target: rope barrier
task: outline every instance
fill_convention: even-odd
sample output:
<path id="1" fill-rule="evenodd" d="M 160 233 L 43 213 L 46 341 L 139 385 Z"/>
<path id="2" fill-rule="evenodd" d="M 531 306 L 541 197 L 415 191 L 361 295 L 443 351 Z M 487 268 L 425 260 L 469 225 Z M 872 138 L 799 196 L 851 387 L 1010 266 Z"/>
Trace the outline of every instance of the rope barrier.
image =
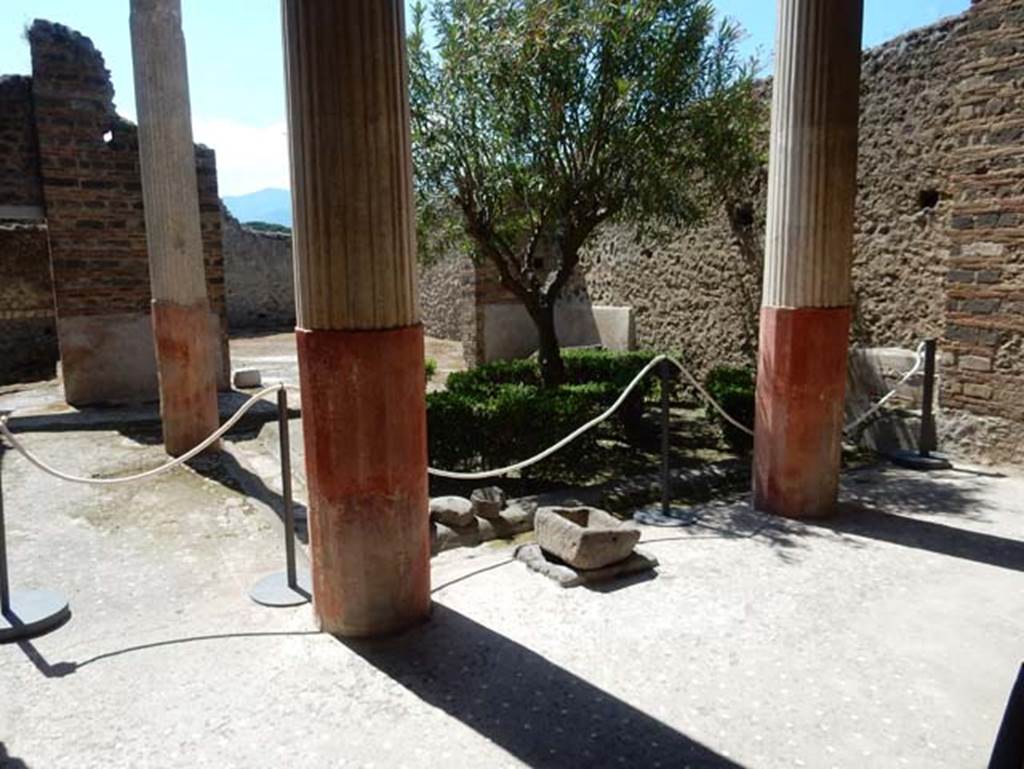
<path id="1" fill-rule="evenodd" d="M 924 351 L 925 345 L 923 341 L 918 346 L 915 352 L 916 357 L 915 362 L 911 369 L 905 373 L 901 379 L 880 399 L 870 408 L 858 417 L 843 427 L 844 433 L 851 431 L 879 410 L 897 393 L 898 389 L 919 372 L 924 363 Z"/>
<path id="2" fill-rule="evenodd" d="M 619 409 L 633 390 L 648 373 L 664 360 L 675 366 L 700 395 L 721 417 L 741 431 L 752 436 L 754 431 L 728 414 L 683 364 L 671 355 L 659 354 L 640 370 L 610 407 L 554 444 L 532 457 L 504 467 L 479 472 L 460 472 L 427 467 L 428 473 L 433 476 L 459 480 L 479 480 L 497 477 L 537 464 L 608 419 Z M 187 461 L 205 450 L 235 425 L 244 414 L 266 395 L 284 389 L 302 393 L 298 385 L 281 382 L 262 390 L 254 395 L 211 436 L 185 454 L 163 465 L 141 473 L 117 478 L 102 479 L 79 477 L 62 472 L 48 465 L 23 446 L 7 427 L 8 414 L 0 418 L 0 432 L 26 459 L 40 470 L 65 481 L 94 485 L 109 485 L 143 480 L 163 473 Z M 880 409 L 896 394 L 898 389 L 921 370 L 923 360 L 923 343 L 917 347 L 915 364 L 897 383 L 893 388 L 870 408 L 843 428 L 845 432 L 852 430 Z"/>
<path id="3" fill-rule="evenodd" d="M 161 474 L 191 459 L 213 444 L 228 431 L 259 401 L 265 396 L 280 389 L 283 385 L 279 384 L 264 389 L 254 395 L 244 404 L 221 427 L 193 449 L 163 465 L 141 473 L 115 478 L 102 479 L 81 477 L 65 473 L 48 465 L 23 446 L 7 426 L 8 414 L 0 418 L 0 433 L 31 463 L 39 469 L 55 477 L 69 482 L 92 485 L 109 485 L 139 481 Z"/>

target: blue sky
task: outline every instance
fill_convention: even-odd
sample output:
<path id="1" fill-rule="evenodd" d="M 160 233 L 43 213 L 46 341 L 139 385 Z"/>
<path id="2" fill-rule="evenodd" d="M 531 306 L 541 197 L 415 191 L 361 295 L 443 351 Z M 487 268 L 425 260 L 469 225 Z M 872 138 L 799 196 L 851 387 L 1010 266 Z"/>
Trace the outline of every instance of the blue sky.
<path id="1" fill-rule="evenodd" d="M 217 149 L 221 194 L 235 195 L 267 187 L 288 187 L 285 114 L 278 0 L 182 0 L 184 27 L 188 50 L 194 133 L 197 139 Z M 63 23 L 89 36 L 104 55 L 113 77 L 116 104 L 121 115 L 134 119 L 135 112 L 128 19 L 129 0 L 2 0 L 0 19 L 0 74 L 30 72 L 29 51 L 22 33 L 35 17 Z M 905 31 L 966 10 L 971 0 L 866 0 L 864 46 L 871 47 Z M 747 31 L 744 52 L 757 56 L 770 72 L 775 26 L 775 3 L 770 0 L 714 0 L 719 12 L 737 19 Z"/>

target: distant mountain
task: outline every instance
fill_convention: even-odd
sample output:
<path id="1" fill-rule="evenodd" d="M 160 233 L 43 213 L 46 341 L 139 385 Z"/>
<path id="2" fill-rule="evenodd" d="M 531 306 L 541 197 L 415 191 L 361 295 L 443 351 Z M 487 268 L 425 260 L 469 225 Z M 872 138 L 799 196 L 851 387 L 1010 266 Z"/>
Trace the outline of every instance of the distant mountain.
<path id="1" fill-rule="evenodd" d="M 292 223 L 292 215 L 290 191 L 285 189 L 275 188 L 269 188 L 238 196 L 227 196 L 222 199 L 230 211 L 240 222 L 261 221 L 291 227 Z"/>

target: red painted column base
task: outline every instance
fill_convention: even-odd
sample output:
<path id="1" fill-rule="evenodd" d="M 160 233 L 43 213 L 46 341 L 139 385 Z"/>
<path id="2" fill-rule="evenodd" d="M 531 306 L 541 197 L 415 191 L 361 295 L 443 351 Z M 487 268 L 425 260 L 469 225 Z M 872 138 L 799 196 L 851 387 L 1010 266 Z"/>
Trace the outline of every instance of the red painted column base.
<path id="1" fill-rule="evenodd" d="M 755 508 L 790 518 L 822 517 L 834 513 L 837 501 L 841 452 L 850 308 L 807 308 L 799 309 L 764 307 L 761 313 L 753 478 Z"/>
<path id="2" fill-rule="evenodd" d="M 157 360 L 164 443 L 168 455 L 178 456 L 189 451 L 204 440 L 219 427 L 215 361 L 216 344 L 220 341 L 211 337 L 210 312 L 206 299 L 189 305 L 155 299 L 152 304 L 152 319 Z"/>
<path id="3" fill-rule="evenodd" d="M 427 617 L 430 610 L 430 560 L 423 330 L 420 325 L 390 330 L 373 331 L 297 330 L 305 451 L 310 503 L 309 518 L 313 576 L 314 610 L 323 631 L 342 636 L 372 636 L 398 631 Z"/>

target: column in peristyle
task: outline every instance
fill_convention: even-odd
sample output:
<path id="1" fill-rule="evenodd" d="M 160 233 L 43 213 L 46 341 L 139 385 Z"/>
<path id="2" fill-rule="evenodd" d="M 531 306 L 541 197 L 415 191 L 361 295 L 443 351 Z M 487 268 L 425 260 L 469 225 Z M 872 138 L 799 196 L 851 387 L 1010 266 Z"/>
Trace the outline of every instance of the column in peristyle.
<path id="1" fill-rule="evenodd" d="M 310 509 L 309 514 L 315 613 L 323 631 L 346 636 L 371 636 L 395 631 L 425 618 L 429 612 L 429 543 L 426 453 L 424 352 L 418 302 L 403 8 L 402 0 L 283 0 L 292 177 L 299 364 Z"/>
<path id="2" fill-rule="evenodd" d="M 152 314 L 165 448 L 170 455 L 181 455 L 196 446 L 218 428 L 216 357 L 219 327 L 211 321 L 201 237 L 195 153 L 192 136 L 185 44 L 181 26 L 180 0 L 131 0 L 130 21 L 139 130 L 138 136 L 152 299 Z"/>
<path id="3" fill-rule="evenodd" d="M 831 514 L 837 503 L 851 299 L 850 283 L 856 179 L 862 0 L 779 0 L 775 79 L 773 87 L 765 270 L 759 353 L 754 471 L 754 496 L 757 509 L 789 517 L 813 517 Z"/>

